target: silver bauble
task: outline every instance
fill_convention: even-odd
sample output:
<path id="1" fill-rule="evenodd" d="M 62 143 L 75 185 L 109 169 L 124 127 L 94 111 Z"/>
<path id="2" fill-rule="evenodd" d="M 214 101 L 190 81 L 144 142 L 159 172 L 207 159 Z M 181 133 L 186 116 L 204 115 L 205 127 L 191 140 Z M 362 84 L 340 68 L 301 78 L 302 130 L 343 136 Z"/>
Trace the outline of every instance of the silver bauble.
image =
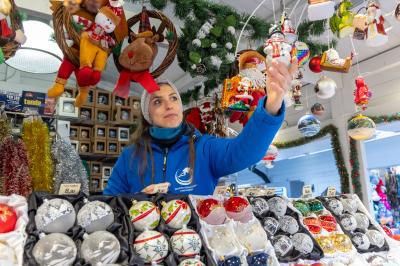
<path id="1" fill-rule="evenodd" d="M 364 230 L 368 229 L 370 223 L 369 219 L 365 214 L 361 213 L 355 213 L 354 216 L 357 222 L 357 227 L 358 229 L 362 229 Z"/>
<path id="2" fill-rule="evenodd" d="M 357 232 L 352 236 L 352 240 L 356 248 L 360 250 L 368 250 L 369 246 L 370 248 L 370 243 L 369 239 L 365 234 L 358 232 Z"/>
<path id="3" fill-rule="evenodd" d="M 253 211 L 256 215 L 261 216 L 265 214 L 269 211 L 269 207 L 267 201 L 264 199 L 260 197 L 258 198 L 252 198 L 250 201 L 253 208 Z"/>
<path id="4" fill-rule="evenodd" d="M 343 198 L 342 200 L 341 198 L 342 205 L 343 203 L 344 212 L 351 213 L 356 213 L 358 209 L 358 204 L 356 200 L 352 198 Z"/>
<path id="5" fill-rule="evenodd" d="M 317 82 L 314 89 L 318 97 L 322 99 L 328 99 L 334 96 L 337 86 L 334 80 L 326 76 L 322 76 Z"/>
<path id="6" fill-rule="evenodd" d="M 291 217 L 292 216 L 285 215 L 279 219 L 279 222 L 281 230 L 290 234 L 294 234 L 299 230 L 299 226 L 295 218 Z"/>
<path id="7" fill-rule="evenodd" d="M 371 244 L 379 247 L 380 249 L 385 244 L 385 240 L 384 235 L 380 232 L 376 230 L 368 230 L 366 233 L 366 235 L 368 238 Z"/>
<path id="8" fill-rule="evenodd" d="M 341 218 L 341 220 L 340 221 L 343 228 L 348 231 L 354 231 L 357 227 L 357 222 L 354 216 L 350 214 L 344 214 Z"/>
<path id="9" fill-rule="evenodd" d="M 33 256 L 38 264 L 42 266 L 66 266 L 73 265 L 76 258 L 77 253 L 77 249 L 75 244 L 73 240 L 65 234 L 57 233 L 52 233 L 41 238 L 35 245 L 32 252 Z"/>
<path id="10" fill-rule="evenodd" d="M 73 226 L 75 222 L 76 214 L 74 208 L 71 203 L 63 199 L 57 198 L 50 200 L 44 200 L 43 204 L 37 209 L 37 212 L 35 217 L 35 221 L 37 229 L 46 233 L 65 233 Z"/>
<path id="11" fill-rule="evenodd" d="M 84 258 L 86 262 L 94 266 L 98 266 L 111 263 L 115 263 L 118 259 L 120 252 L 120 244 L 117 238 L 112 234 L 106 231 L 98 231 L 93 233 L 86 237 L 82 244 L 80 252 L 82 258 Z"/>
<path id="12" fill-rule="evenodd" d="M 343 206 L 342 202 L 336 199 L 331 199 L 328 201 L 328 205 L 330 209 L 334 214 L 338 216 L 342 215 L 343 211 Z"/>
<path id="13" fill-rule="evenodd" d="M 280 217 L 286 214 L 287 207 L 287 203 L 286 202 L 283 198 L 279 197 L 274 197 L 268 200 L 268 204 L 270 211 L 274 213 L 277 217 Z"/>
<path id="14" fill-rule="evenodd" d="M 302 233 L 295 233 L 292 238 L 293 244 L 295 249 L 304 254 L 308 254 L 311 253 L 314 247 L 313 241 L 309 235 Z"/>
<path id="15" fill-rule="evenodd" d="M 287 236 L 283 235 L 278 235 L 273 241 L 273 246 L 275 250 L 276 255 L 279 257 L 283 257 L 289 253 L 293 248 L 293 243 L 291 239 Z"/>
<path id="16" fill-rule="evenodd" d="M 275 218 L 271 217 L 268 217 L 264 219 L 263 223 L 263 227 L 266 232 L 271 236 L 275 235 L 279 228 L 279 223 Z"/>
<path id="17" fill-rule="evenodd" d="M 92 201 L 84 205 L 79 211 L 77 215 L 77 224 L 81 226 L 89 233 L 97 231 L 103 231 L 114 222 L 114 215 L 112 210 L 110 206 L 104 202 L 98 201 Z"/>

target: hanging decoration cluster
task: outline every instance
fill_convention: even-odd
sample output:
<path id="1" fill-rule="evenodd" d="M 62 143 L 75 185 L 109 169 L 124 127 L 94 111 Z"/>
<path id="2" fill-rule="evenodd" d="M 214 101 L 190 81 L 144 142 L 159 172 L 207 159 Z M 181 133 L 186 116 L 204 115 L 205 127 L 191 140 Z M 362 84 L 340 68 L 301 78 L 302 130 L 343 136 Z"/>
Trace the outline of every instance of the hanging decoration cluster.
<path id="1" fill-rule="evenodd" d="M 53 192 L 53 165 L 52 160 L 50 154 L 50 142 L 49 131 L 47 125 L 40 119 L 34 119 L 31 121 L 24 121 L 23 126 L 23 131 L 22 138 L 25 143 L 27 148 L 30 166 L 30 174 L 32 178 L 33 188 L 36 191 L 42 191 Z"/>

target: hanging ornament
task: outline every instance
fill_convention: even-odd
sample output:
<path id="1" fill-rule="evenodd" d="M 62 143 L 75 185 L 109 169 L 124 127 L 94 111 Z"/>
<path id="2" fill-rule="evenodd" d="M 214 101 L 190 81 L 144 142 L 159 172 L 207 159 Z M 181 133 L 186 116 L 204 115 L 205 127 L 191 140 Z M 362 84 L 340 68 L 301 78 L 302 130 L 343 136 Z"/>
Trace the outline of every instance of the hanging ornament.
<path id="1" fill-rule="evenodd" d="M 148 201 L 133 201 L 132 206 L 129 211 L 130 215 L 131 221 L 135 229 L 139 231 L 144 231 L 146 228 L 151 230 L 157 227 L 159 223 L 160 217 L 160 212 L 157 206 L 155 206 L 152 202 Z"/>
<path id="2" fill-rule="evenodd" d="M 400 21 L 400 3 L 398 4 L 397 4 L 394 14 L 395 18 L 399 21 Z"/>
<path id="3" fill-rule="evenodd" d="M 327 19 L 331 17 L 334 14 L 335 10 L 335 5 L 334 1 L 326 0 L 308 0 L 308 5 L 309 3 L 308 10 L 308 18 L 310 21 L 314 21 Z"/>
<path id="4" fill-rule="evenodd" d="M 288 43 L 293 44 L 297 39 L 296 31 L 292 24 L 291 20 L 290 19 L 285 11 L 283 11 L 280 22 L 281 30 L 283 33 L 285 37 L 285 39 Z"/>
<path id="5" fill-rule="evenodd" d="M 314 90 L 318 97 L 322 99 L 327 99 L 332 98 L 335 93 L 337 86 L 334 80 L 326 76 L 322 76 L 317 82 L 314 88 Z"/>
<path id="6" fill-rule="evenodd" d="M 355 97 L 354 102 L 358 107 L 358 108 L 362 110 L 366 110 L 367 107 L 366 106 L 368 103 L 370 99 L 372 94 L 369 90 L 364 78 L 360 77 L 359 77 L 355 80 L 356 88 L 353 94 L 354 94 Z"/>
<path id="7" fill-rule="evenodd" d="M 237 196 L 235 196 L 228 199 L 224 202 L 224 206 L 228 217 L 236 221 L 241 221 L 239 222 L 245 223 L 249 221 L 253 218 L 252 208 L 247 199 Z"/>
<path id="8" fill-rule="evenodd" d="M 354 29 L 353 38 L 359 40 L 365 40 L 366 35 L 367 23 L 367 18 L 366 14 L 356 14 L 353 19 L 353 25 Z"/>
<path id="9" fill-rule="evenodd" d="M 37 229 L 46 233 L 65 233 L 74 225 L 76 217 L 75 209 L 71 203 L 63 199 L 56 198 L 50 200 L 44 199 L 43 203 L 37 210 L 35 218 L 35 221 Z"/>
<path id="10" fill-rule="evenodd" d="M 357 232 L 352 235 L 352 241 L 355 247 L 360 250 L 368 250 L 371 244 L 369 238 L 364 234 L 360 232 Z"/>
<path id="11" fill-rule="evenodd" d="M 36 262 L 40 265 L 63 265 L 68 266 L 73 265 L 77 254 L 77 250 L 76 246 L 74 242 L 71 238 L 64 234 L 58 233 L 54 233 L 47 235 L 43 235 L 33 248 L 32 254 Z"/>
<path id="12" fill-rule="evenodd" d="M 194 256 L 199 254 L 202 246 L 202 243 L 199 235 L 193 230 L 185 228 L 184 228 L 175 232 L 172 236 L 170 240 L 171 245 L 172 249 L 176 254 L 180 256 L 189 257 Z"/>
<path id="13" fill-rule="evenodd" d="M 293 46 L 291 53 L 291 54 L 292 57 L 296 57 L 298 61 L 298 66 L 300 67 L 305 65 L 308 61 L 310 57 L 310 52 L 309 48 L 306 43 L 300 41 L 296 41 Z"/>
<path id="14" fill-rule="evenodd" d="M 374 122 L 368 117 L 361 114 L 358 114 L 358 115 L 350 120 L 348 124 L 347 131 L 350 137 L 354 139 L 355 140 L 365 140 L 369 139 L 373 137 L 376 131 L 376 126 Z"/>
<path id="15" fill-rule="evenodd" d="M 0 203 L 0 234 L 9 232 L 14 231 L 17 221 L 18 218 L 16 213 L 13 208 L 5 204 Z"/>
<path id="16" fill-rule="evenodd" d="M 120 244 L 117 238 L 112 234 L 106 231 L 97 231 L 87 236 L 87 235 L 84 236 L 84 240 L 80 249 L 80 256 L 84 259 L 86 263 L 90 263 L 92 265 L 102 265 L 115 263 L 118 259 L 121 249 Z"/>
<path id="17" fill-rule="evenodd" d="M 309 62 L 309 67 L 311 71 L 315 73 L 319 73 L 322 72 L 321 65 L 320 67 L 321 61 L 321 56 L 316 56 L 312 58 L 311 58 Z"/>
<path id="18" fill-rule="evenodd" d="M 213 225 L 219 225 L 225 223 L 226 218 L 226 214 L 225 209 L 221 203 L 217 200 L 212 198 L 207 198 L 209 199 L 200 200 L 197 204 L 197 211 L 201 219 L 207 223 Z"/>
<path id="19" fill-rule="evenodd" d="M 291 53 L 292 47 L 285 39 L 284 35 L 277 25 L 274 25 L 271 27 L 269 39 L 266 40 L 264 47 L 264 52 L 266 55 L 268 65 L 270 65 L 273 59 L 278 60 L 282 62 L 288 67 L 291 62 Z"/>
<path id="20" fill-rule="evenodd" d="M 352 54 L 344 59 L 341 59 L 338 52 L 333 48 L 330 48 L 330 49 L 324 52 L 321 59 L 320 66 L 322 70 L 323 70 L 342 73 L 348 73 L 352 63 L 352 60 L 353 54 Z"/>
<path id="21" fill-rule="evenodd" d="M 308 254 L 312 252 L 314 247 L 313 241 L 312 240 L 310 236 L 304 233 L 296 233 L 292 238 L 294 248 L 303 254 Z"/>
<path id="22" fill-rule="evenodd" d="M 384 23 L 384 18 L 382 12 L 378 3 L 374 1 L 369 1 L 367 9 L 367 38 L 366 42 L 367 46 L 372 47 L 376 47 L 384 45 L 388 42 L 388 36 L 385 30 Z"/>
<path id="23" fill-rule="evenodd" d="M 199 39 L 194 39 L 192 42 L 193 45 L 197 47 L 200 47 L 201 45 L 201 40 Z"/>
<path id="24" fill-rule="evenodd" d="M 187 225 L 190 220 L 191 216 L 191 213 L 189 205 L 185 202 L 181 200 L 172 200 L 167 203 L 164 203 L 162 208 L 161 215 L 165 222 L 170 228 L 179 229 L 183 227 L 185 225 Z"/>
<path id="25" fill-rule="evenodd" d="M 137 237 L 134 242 L 134 250 L 137 255 L 146 263 L 161 263 L 168 254 L 168 242 L 164 235 L 156 231 L 146 230 Z"/>
<path id="26" fill-rule="evenodd" d="M 98 201 L 93 201 L 85 204 L 79 211 L 77 215 L 77 224 L 83 227 L 87 231 L 85 232 L 91 233 L 97 231 L 103 231 L 107 229 L 114 221 L 114 214 L 110 206 L 104 202 Z"/>
<path id="27" fill-rule="evenodd" d="M 311 137 L 317 134 L 320 130 L 321 126 L 320 127 L 320 122 L 315 116 L 308 114 L 306 114 L 300 118 L 298 122 L 297 127 L 301 134 L 307 137 Z"/>
<path id="28" fill-rule="evenodd" d="M 185 259 L 187 260 L 183 260 L 178 266 L 205 266 L 205 264 L 199 260 L 197 259 Z"/>
<path id="29" fill-rule="evenodd" d="M 368 238 L 371 244 L 379 247 L 380 249 L 385 244 L 385 240 L 384 235 L 380 232 L 376 230 L 368 230 L 366 233 L 366 235 Z"/>
<path id="30" fill-rule="evenodd" d="M 264 164 L 266 168 L 273 168 L 273 163 L 276 158 L 277 158 L 278 154 L 278 149 L 275 145 L 271 144 L 268 149 L 265 155 L 262 159 L 262 161 Z"/>
<path id="31" fill-rule="evenodd" d="M 268 217 L 264 219 L 263 223 L 263 227 L 266 232 L 271 236 L 274 236 L 279 229 L 279 227 L 280 223 L 275 218 L 271 217 Z"/>
<path id="32" fill-rule="evenodd" d="M 302 85 L 301 81 L 297 79 L 293 79 L 291 83 L 292 97 L 293 102 L 294 100 L 294 109 L 298 111 L 302 110 L 303 108 L 303 106 L 300 100 L 301 100 L 301 95 L 302 95 L 301 91 Z"/>
<path id="33" fill-rule="evenodd" d="M 279 218 L 285 215 L 286 214 L 287 206 L 285 199 L 276 196 L 276 197 L 271 198 L 267 201 L 271 212 L 272 212 Z"/>
<path id="34" fill-rule="evenodd" d="M 315 103 L 311 108 L 311 113 L 316 116 L 322 116 L 325 112 L 325 108 L 322 104 L 318 103 Z"/>
<path id="35" fill-rule="evenodd" d="M 351 10 L 351 9 L 353 5 L 351 1 L 347 0 L 341 0 L 341 1 L 337 9 L 335 14 L 330 18 L 329 23 L 331 31 L 336 34 L 339 38 L 343 38 L 353 34 L 355 29 L 354 30 L 353 23 L 354 14 Z"/>

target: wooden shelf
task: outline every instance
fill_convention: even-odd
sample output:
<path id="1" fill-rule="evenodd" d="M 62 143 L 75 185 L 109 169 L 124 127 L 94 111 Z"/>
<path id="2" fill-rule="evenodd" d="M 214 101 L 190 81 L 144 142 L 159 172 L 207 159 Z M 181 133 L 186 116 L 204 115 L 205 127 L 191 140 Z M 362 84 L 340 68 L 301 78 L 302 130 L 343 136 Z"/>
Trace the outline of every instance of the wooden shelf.
<path id="1" fill-rule="evenodd" d="M 120 156 L 118 155 L 109 155 L 105 154 L 87 153 L 80 153 L 79 155 L 81 159 L 91 161 L 111 162 L 115 162 L 115 160 Z"/>
<path id="2" fill-rule="evenodd" d="M 89 120 L 78 118 L 63 116 L 57 116 L 57 119 L 62 120 L 69 121 L 73 124 L 75 125 L 92 126 L 96 125 L 111 126 L 130 126 L 134 124 L 131 122 L 124 122 L 108 121 L 104 122 Z"/>

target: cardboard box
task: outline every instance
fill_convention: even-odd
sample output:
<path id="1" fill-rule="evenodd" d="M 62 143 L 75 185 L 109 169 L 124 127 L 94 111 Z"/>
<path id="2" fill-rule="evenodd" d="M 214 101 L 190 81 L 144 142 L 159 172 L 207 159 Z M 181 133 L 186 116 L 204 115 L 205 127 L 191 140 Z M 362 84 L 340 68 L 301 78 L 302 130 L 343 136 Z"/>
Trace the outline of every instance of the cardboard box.
<path id="1" fill-rule="evenodd" d="M 111 93 L 108 91 L 97 89 L 95 92 L 95 97 L 96 101 L 95 103 L 95 107 L 106 108 L 110 109 L 111 107 L 111 101 L 112 101 L 111 97 Z"/>
<path id="2" fill-rule="evenodd" d="M 94 108 L 92 107 L 86 106 L 82 106 L 84 107 L 79 108 L 79 118 L 83 120 L 88 120 L 86 121 L 94 120 Z"/>
<path id="3" fill-rule="evenodd" d="M 93 143 L 93 153 L 104 154 L 108 153 L 107 152 L 107 145 L 106 140 L 98 140 L 94 139 L 96 140 Z"/>
<path id="4" fill-rule="evenodd" d="M 87 101 L 86 102 L 83 106 L 88 107 L 93 107 L 95 106 L 96 96 L 94 89 L 89 89 Z"/>
<path id="5" fill-rule="evenodd" d="M 91 153 L 92 151 L 91 146 L 91 142 L 89 141 L 79 141 L 79 152 L 80 154 Z"/>
<path id="6" fill-rule="evenodd" d="M 46 94 L 44 93 L 27 91 L 23 91 L 20 100 L 22 108 L 22 112 L 27 112 L 29 111 L 36 112 L 39 114 L 43 115 L 44 113 Z"/>
<path id="7" fill-rule="evenodd" d="M 99 125 L 95 125 L 93 128 L 92 134 L 93 140 L 106 140 L 107 136 L 107 126 Z"/>
<path id="8" fill-rule="evenodd" d="M 95 110 L 95 114 L 94 121 L 95 121 L 99 123 L 106 123 L 110 121 L 110 111 L 109 109 L 99 108 L 96 107 Z"/>
<path id="9" fill-rule="evenodd" d="M 69 136 L 70 140 L 78 140 L 80 135 L 79 126 L 70 126 L 70 132 Z"/>
<path id="10" fill-rule="evenodd" d="M 0 105 L 3 104 L 5 105 L 5 110 L 8 111 L 17 112 L 21 112 L 22 110 L 21 98 L 22 94 L 20 93 L 12 92 L 4 90 L 0 90 Z"/>
<path id="11" fill-rule="evenodd" d="M 110 107 L 115 108 L 117 107 L 120 106 L 128 107 L 129 105 L 129 98 L 125 99 L 121 97 L 117 96 L 114 94 L 111 95 L 112 102 L 112 106 Z"/>
<path id="12" fill-rule="evenodd" d="M 112 155 L 118 155 L 119 153 L 119 148 L 118 141 L 107 141 L 107 154 Z"/>
<path id="13" fill-rule="evenodd" d="M 82 125 L 79 129 L 79 140 L 83 141 L 87 140 L 85 141 L 89 141 L 91 140 L 92 132 L 92 128 L 88 127 L 83 127 Z"/>

